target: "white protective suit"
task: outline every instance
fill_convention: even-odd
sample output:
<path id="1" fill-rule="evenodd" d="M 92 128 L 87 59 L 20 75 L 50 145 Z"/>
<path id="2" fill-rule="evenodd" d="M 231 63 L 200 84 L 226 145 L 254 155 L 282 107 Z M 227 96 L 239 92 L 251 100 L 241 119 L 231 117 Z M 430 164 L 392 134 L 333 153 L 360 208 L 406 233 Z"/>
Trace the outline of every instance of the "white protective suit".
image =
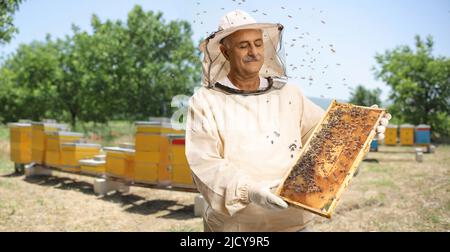
<path id="1" fill-rule="evenodd" d="M 300 150 L 312 131 L 323 115 L 324 111 L 305 97 L 297 87 L 288 84 L 279 90 L 274 90 L 261 95 L 245 96 L 237 94 L 231 95 L 203 87 L 198 90 L 191 99 L 186 130 L 186 154 L 198 189 L 203 195 L 209 205 L 204 217 L 209 229 L 215 231 L 277 231 L 300 230 L 310 219 L 310 215 L 300 209 L 292 208 L 276 211 L 268 210 L 253 204 L 249 203 L 247 191 L 248 183 L 263 181 L 271 181 L 282 178 L 292 164 L 292 160 L 298 159 Z M 255 109 L 259 106 L 265 106 L 268 115 L 260 114 L 265 110 L 260 108 Z"/>
<path id="2" fill-rule="evenodd" d="M 218 41 L 225 36 L 236 30 L 221 24 L 219 31 L 206 39 L 201 48 L 205 55 L 203 66 L 204 73 L 203 86 L 190 98 L 186 128 L 186 154 L 196 186 L 202 194 L 209 206 L 204 214 L 205 231 L 297 231 L 303 229 L 312 218 L 312 214 L 300 209 L 292 207 L 282 210 L 269 210 L 249 201 L 248 186 L 255 183 L 281 179 L 299 157 L 300 150 L 324 114 L 324 110 L 314 104 L 294 85 L 286 84 L 285 71 L 280 43 L 282 26 L 264 24 L 265 62 L 260 73 L 261 79 L 260 90 L 253 93 L 236 90 L 227 81 L 226 76 L 229 66 L 218 49 Z M 243 20 L 250 23 L 238 27 L 256 26 L 251 18 L 245 12 Z"/>

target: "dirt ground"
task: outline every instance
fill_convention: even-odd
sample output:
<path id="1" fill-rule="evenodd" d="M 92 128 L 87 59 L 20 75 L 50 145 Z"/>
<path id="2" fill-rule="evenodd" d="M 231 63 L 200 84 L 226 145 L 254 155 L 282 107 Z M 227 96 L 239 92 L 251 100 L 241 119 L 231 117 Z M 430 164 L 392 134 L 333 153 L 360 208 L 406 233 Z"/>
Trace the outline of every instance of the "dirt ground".
<path id="1" fill-rule="evenodd" d="M 0 140 L 0 231 L 203 231 L 201 218 L 193 216 L 194 193 L 187 193 L 132 187 L 130 193 L 125 194 L 115 193 L 102 197 L 93 194 L 92 184 L 93 178 L 62 173 L 56 173 L 51 177 L 37 177 L 29 179 L 13 174 L 12 164 L 8 157 L 8 143 Z M 363 162 L 359 175 L 355 177 L 341 199 L 331 220 L 317 217 L 311 226 L 314 231 L 450 231 L 450 146 L 439 146 L 434 154 L 425 154 L 423 164 L 414 161 L 413 147 L 381 147 L 378 153 L 371 152 L 367 161 Z"/>

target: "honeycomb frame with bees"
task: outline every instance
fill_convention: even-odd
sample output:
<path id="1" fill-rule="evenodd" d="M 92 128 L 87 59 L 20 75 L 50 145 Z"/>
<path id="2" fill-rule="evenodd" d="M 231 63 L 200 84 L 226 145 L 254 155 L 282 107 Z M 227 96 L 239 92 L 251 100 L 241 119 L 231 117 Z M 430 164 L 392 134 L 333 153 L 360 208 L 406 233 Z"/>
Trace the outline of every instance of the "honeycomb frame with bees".
<path id="1" fill-rule="evenodd" d="M 345 103 L 339 103 L 333 100 L 326 112 L 299 154 L 299 157 L 283 178 L 282 182 L 276 191 L 276 195 L 294 206 L 299 207 L 324 217 L 330 218 L 342 194 L 359 165 L 370 149 L 370 144 L 376 134 L 376 128 L 385 113 L 384 109 L 359 106 Z"/>

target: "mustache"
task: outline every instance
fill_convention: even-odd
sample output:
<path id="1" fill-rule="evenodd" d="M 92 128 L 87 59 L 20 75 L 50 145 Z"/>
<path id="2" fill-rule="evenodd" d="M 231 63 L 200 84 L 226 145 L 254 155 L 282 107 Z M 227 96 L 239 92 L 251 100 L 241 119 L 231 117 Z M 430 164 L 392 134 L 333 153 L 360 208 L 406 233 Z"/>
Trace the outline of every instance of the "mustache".
<path id="1" fill-rule="evenodd" d="M 243 57 L 243 60 L 245 63 L 257 61 L 260 61 L 262 57 L 260 54 L 255 54 L 257 55 L 251 56 L 247 55 Z"/>

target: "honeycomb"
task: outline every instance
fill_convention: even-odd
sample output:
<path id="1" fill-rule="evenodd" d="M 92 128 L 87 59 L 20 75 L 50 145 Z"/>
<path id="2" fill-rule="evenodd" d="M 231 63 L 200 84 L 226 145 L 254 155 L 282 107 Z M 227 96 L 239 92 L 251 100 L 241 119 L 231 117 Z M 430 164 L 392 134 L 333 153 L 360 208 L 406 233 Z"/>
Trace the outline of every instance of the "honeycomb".
<path id="1" fill-rule="evenodd" d="M 357 106 L 333 101 L 321 121 L 316 127 L 312 135 L 303 148 L 297 161 L 285 176 L 277 190 L 276 194 L 292 205 L 297 206 L 324 217 L 330 218 L 340 196 L 347 186 L 356 169 L 369 150 L 370 144 L 375 135 L 375 128 L 384 114 L 384 109 Z"/>

